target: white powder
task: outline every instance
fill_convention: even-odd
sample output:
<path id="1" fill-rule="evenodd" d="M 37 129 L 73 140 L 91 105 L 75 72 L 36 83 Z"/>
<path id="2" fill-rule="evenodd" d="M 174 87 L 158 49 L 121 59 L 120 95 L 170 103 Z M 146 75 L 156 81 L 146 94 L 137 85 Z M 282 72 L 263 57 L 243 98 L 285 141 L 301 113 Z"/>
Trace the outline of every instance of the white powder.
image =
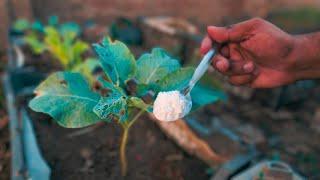
<path id="1" fill-rule="evenodd" d="M 161 92 L 158 94 L 153 107 L 153 113 L 158 120 L 165 121 L 173 121 L 183 117 L 191 111 L 192 104 L 190 96 L 185 96 L 178 91 L 170 91 L 166 92 Z"/>

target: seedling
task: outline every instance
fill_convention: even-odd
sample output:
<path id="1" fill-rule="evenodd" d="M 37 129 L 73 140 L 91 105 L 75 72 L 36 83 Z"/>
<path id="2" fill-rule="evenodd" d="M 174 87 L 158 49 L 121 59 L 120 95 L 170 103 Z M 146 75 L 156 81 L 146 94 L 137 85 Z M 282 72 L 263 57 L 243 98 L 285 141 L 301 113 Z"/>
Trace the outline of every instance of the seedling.
<path id="1" fill-rule="evenodd" d="M 30 33 L 24 37 L 24 40 L 26 43 L 30 48 L 35 55 L 39 55 L 43 53 L 46 49 L 46 47 L 45 43 L 44 43 L 38 38 L 37 33 L 33 32 Z"/>
<path id="2" fill-rule="evenodd" d="M 78 39 L 76 39 L 76 34 L 72 31 L 68 31 L 64 33 L 59 33 L 55 28 L 51 27 L 46 27 L 45 29 L 45 33 L 44 42 L 46 46 L 46 49 L 57 59 L 58 59 L 63 66 L 65 70 L 70 70 L 84 61 L 82 59 L 82 54 L 87 51 L 89 47 L 88 44 Z"/>
<path id="3" fill-rule="evenodd" d="M 72 31 L 79 35 L 81 34 L 81 29 L 79 25 L 77 23 L 73 22 L 59 23 L 59 18 L 56 16 L 54 15 L 49 17 L 46 24 L 38 20 L 33 21 L 35 22 L 30 22 L 29 20 L 21 18 L 22 19 L 18 19 L 13 23 L 12 28 L 14 30 L 19 32 L 23 32 L 28 33 L 28 31 L 30 31 L 40 33 L 44 33 L 44 29 L 48 26 L 56 28 L 60 33 L 64 34 L 64 32 L 69 31 L 67 32 Z"/>
<path id="4" fill-rule="evenodd" d="M 123 131 L 120 148 L 120 159 L 122 170 L 122 175 L 125 175 L 127 170 L 127 162 L 125 152 L 129 134 L 129 130 L 132 126 L 141 116 L 145 112 L 152 112 L 152 106 L 153 102 L 147 103 L 142 99 L 151 94 L 157 95 L 161 91 L 179 90 L 185 87 L 192 75 L 193 71 L 193 67 L 181 67 L 178 61 L 172 58 L 162 48 L 154 48 L 151 53 L 144 54 L 136 61 L 134 57 L 126 45 L 119 41 L 112 42 L 109 38 L 105 38 L 100 44 L 94 44 L 93 47 L 99 57 L 105 75 L 100 76 L 97 80 L 100 88 L 92 89 L 80 73 L 64 72 L 58 72 L 51 75 L 35 89 L 36 96 L 29 102 L 29 107 L 35 111 L 45 113 L 49 115 L 60 125 L 67 128 L 79 128 L 91 125 L 101 121 L 110 122 L 116 122 L 122 127 Z M 223 93 L 214 90 L 198 84 L 191 92 L 194 107 L 199 107 L 209 103 L 212 103 L 224 97 Z M 135 86 L 131 87 L 133 81 Z M 154 101 L 155 96 L 151 96 Z"/>
<path id="5" fill-rule="evenodd" d="M 94 58 L 90 58 L 84 59 L 84 53 L 88 51 L 89 45 L 85 42 L 77 38 L 76 32 L 72 30 L 64 29 L 63 34 L 54 27 L 49 26 L 45 27 L 43 41 L 41 41 L 35 33 L 31 33 L 24 38 L 27 44 L 31 47 L 32 51 L 36 54 L 40 54 L 44 52 L 44 51 L 48 51 L 53 57 L 59 61 L 63 68 L 65 70 L 82 73 L 89 81 L 91 85 L 95 79 L 92 74 L 95 69 L 100 66 L 99 61 Z"/>
<path id="6" fill-rule="evenodd" d="M 84 54 L 88 51 L 89 47 L 87 43 L 83 41 L 78 38 L 81 31 L 79 25 L 73 22 L 69 22 L 61 24 L 58 24 L 58 18 L 55 16 L 51 16 L 48 20 L 49 25 L 45 26 L 39 21 L 35 21 L 31 26 L 29 22 L 25 20 L 18 20 L 15 24 L 15 28 L 22 29 L 27 31 L 24 39 L 26 43 L 31 49 L 34 54 L 39 55 L 46 51 L 59 61 L 65 71 L 66 70 L 76 72 L 81 72 L 89 81 L 91 83 L 94 81 L 93 72 L 100 64 L 95 58 L 90 58 L 84 59 Z"/>
<path id="7" fill-rule="evenodd" d="M 76 38 L 77 36 L 76 32 L 69 30 L 65 29 L 62 33 L 55 28 L 51 26 L 44 27 L 44 33 L 43 38 L 39 37 L 38 33 L 32 32 L 25 36 L 24 40 L 25 40 L 35 54 L 41 54 L 46 50 L 50 52 L 54 58 L 59 60 L 64 69 L 70 70 L 82 62 L 82 56 L 89 48 L 88 44 L 81 40 Z"/>
<path id="8" fill-rule="evenodd" d="M 25 19 L 18 19 L 13 25 L 13 29 L 17 31 L 21 31 L 25 33 L 24 39 L 27 45 L 29 45 L 34 54 L 40 54 L 47 50 L 55 57 L 59 60 L 64 67 L 70 70 L 71 66 L 78 63 L 81 56 L 89 47 L 88 44 L 82 41 L 78 38 L 81 32 L 81 28 L 77 23 L 73 22 L 68 22 L 59 24 L 59 20 L 57 16 L 50 16 L 48 19 L 48 25 L 44 25 L 41 21 L 37 20 L 32 23 Z"/>

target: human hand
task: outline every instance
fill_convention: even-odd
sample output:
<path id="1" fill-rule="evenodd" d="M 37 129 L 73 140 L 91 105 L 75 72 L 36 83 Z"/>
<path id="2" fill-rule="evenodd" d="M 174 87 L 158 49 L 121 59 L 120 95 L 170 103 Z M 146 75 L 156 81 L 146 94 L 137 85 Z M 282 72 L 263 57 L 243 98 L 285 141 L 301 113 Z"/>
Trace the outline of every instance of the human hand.
<path id="1" fill-rule="evenodd" d="M 211 64 L 221 73 L 229 77 L 230 84 L 239 85 L 245 85 L 256 88 L 270 88 L 288 84 L 298 79 L 295 76 L 295 59 L 294 54 L 295 42 L 295 38 L 268 22 L 259 18 L 255 18 L 227 27 L 221 27 L 209 26 L 207 29 L 208 35 L 202 42 L 201 49 L 201 53 L 205 53 L 212 47 L 212 43 L 218 43 L 219 47 L 219 54 L 214 57 Z"/>

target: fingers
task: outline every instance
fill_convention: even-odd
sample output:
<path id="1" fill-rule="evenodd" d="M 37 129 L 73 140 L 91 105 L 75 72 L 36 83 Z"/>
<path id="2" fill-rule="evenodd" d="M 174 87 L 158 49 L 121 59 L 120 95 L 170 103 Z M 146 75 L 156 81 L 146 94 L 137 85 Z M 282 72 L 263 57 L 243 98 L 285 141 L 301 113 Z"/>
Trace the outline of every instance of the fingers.
<path id="1" fill-rule="evenodd" d="M 246 57 L 246 53 L 240 50 L 237 44 L 250 38 L 255 29 L 263 25 L 263 19 L 255 18 L 250 20 L 235 24 L 229 27 L 223 27 L 209 26 L 207 29 L 208 37 L 205 38 L 202 45 L 202 53 L 206 52 L 212 47 L 212 42 L 215 42 L 223 46 L 219 50 L 219 54 L 212 59 L 212 64 L 218 71 L 224 75 L 228 76 L 231 84 L 238 85 L 251 85 L 254 80 L 258 75 L 258 69 L 252 61 L 250 61 L 251 58 Z"/>
<path id="2" fill-rule="evenodd" d="M 210 38 L 219 43 L 222 43 L 229 42 L 229 31 L 228 29 L 224 27 L 208 26 L 207 28 L 207 32 Z"/>
<path id="3" fill-rule="evenodd" d="M 212 64 L 214 67 L 216 69 L 221 73 L 224 75 L 228 76 L 239 75 L 243 75 L 253 73 L 255 69 L 255 66 L 253 62 L 249 61 L 250 62 L 240 61 L 236 61 L 230 60 L 223 56 L 219 54 L 215 56 L 212 61 Z"/>
<path id="4" fill-rule="evenodd" d="M 263 20 L 262 20 L 258 18 L 254 18 L 237 24 L 235 24 L 229 27 L 224 27 L 208 26 L 207 31 L 208 34 L 211 39 L 219 43 L 234 42 L 240 42 L 244 40 L 245 39 L 247 39 L 251 32 L 256 26 L 257 25 L 261 24 Z"/>
<path id="5" fill-rule="evenodd" d="M 229 82 L 234 85 L 250 85 L 253 81 L 255 79 L 257 70 L 253 62 L 233 61 L 226 59 L 224 56 L 218 55 L 213 58 L 212 63 L 215 69 L 219 71 L 220 73 L 229 77 Z"/>
<path id="6" fill-rule="evenodd" d="M 203 55 L 207 53 L 212 47 L 213 41 L 209 38 L 211 37 L 207 36 L 202 40 L 200 48 L 200 53 Z M 223 46 L 220 44 L 218 44 L 218 49 L 220 50 L 219 52 L 224 56 L 228 58 L 230 55 L 229 49 L 228 45 Z"/>
<path id="7" fill-rule="evenodd" d="M 254 73 L 255 69 L 255 67 L 254 63 L 250 61 L 250 62 L 245 63 L 242 67 L 243 71 L 246 73 Z"/>
<path id="8" fill-rule="evenodd" d="M 243 53 L 242 55 L 240 52 L 240 50 L 237 44 L 233 43 L 230 43 L 229 46 L 229 51 L 231 55 L 232 59 L 232 60 L 236 61 L 240 61 L 244 59 L 245 58 Z"/>
<path id="9" fill-rule="evenodd" d="M 229 69 L 230 64 L 228 59 L 227 59 L 223 56 L 222 56 L 219 54 L 217 54 L 212 60 L 212 64 L 214 68 L 218 70 L 220 73 L 225 74 Z"/>
<path id="10" fill-rule="evenodd" d="M 202 55 L 206 54 L 212 47 L 212 41 L 207 35 L 203 40 L 201 44 L 200 51 Z"/>
<path id="11" fill-rule="evenodd" d="M 227 58 L 230 58 L 230 51 L 228 46 L 223 46 L 220 51 L 220 54 Z"/>
<path id="12" fill-rule="evenodd" d="M 234 61 L 231 61 L 230 63 L 230 67 L 229 72 L 228 72 L 225 74 L 230 76 L 234 75 L 241 75 L 253 73 L 253 72 L 255 68 L 255 66 L 253 62 Z"/>

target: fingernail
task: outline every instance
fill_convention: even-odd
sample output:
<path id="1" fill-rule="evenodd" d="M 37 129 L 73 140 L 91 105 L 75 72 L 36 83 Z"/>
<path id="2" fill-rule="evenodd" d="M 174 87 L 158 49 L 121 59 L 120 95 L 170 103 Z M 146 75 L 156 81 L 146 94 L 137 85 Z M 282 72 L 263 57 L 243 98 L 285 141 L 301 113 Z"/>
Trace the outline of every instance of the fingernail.
<path id="1" fill-rule="evenodd" d="M 246 73 L 251 73 L 254 69 L 254 64 L 251 62 L 247 63 L 243 66 L 243 68 Z"/>
<path id="2" fill-rule="evenodd" d="M 223 71 L 223 72 L 227 70 L 227 64 L 221 60 L 216 63 L 216 67 L 221 71 Z"/>

